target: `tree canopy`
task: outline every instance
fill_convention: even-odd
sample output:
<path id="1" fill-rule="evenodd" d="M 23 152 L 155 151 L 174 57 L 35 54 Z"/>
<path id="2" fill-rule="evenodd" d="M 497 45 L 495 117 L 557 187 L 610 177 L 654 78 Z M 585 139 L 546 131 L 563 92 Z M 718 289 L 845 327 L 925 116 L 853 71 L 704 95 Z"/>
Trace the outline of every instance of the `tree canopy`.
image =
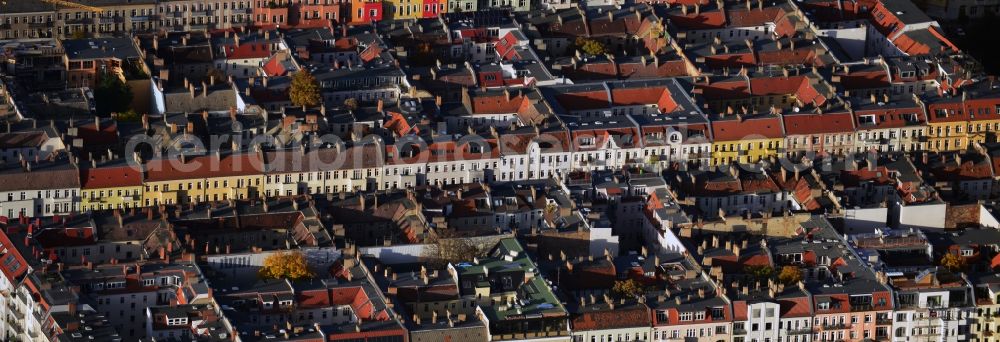
<path id="1" fill-rule="evenodd" d="M 442 267 L 450 263 L 456 263 L 472 261 L 475 257 L 482 257 L 486 252 L 473 243 L 457 234 L 447 229 L 440 229 L 430 236 L 425 242 L 430 245 L 425 249 L 424 256 L 432 267 Z"/>
<path id="2" fill-rule="evenodd" d="M 950 271 L 954 272 L 961 271 L 965 266 L 965 261 L 962 257 L 957 254 L 953 253 L 947 253 L 940 259 L 940 265 Z"/>
<path id="3" fill-rule="evenodd" d="M 261 279 L 288 279 L 292 281 L 302 280 L 312 278 L 314 275 L 308 268 L 307 262 L 304 255 L 300 252 L 283 252 L 269 255 L 264 259 L 263 267 L 259 270 L 258 275 Z"/>
<path id="4" fill-rule="evenodd" d="M 577 48 L 587 54 L 592 55 L 603 55 L 609 52 L 608 51 L 604 44 L 596 40 L 582 37 L 578 37 L 575 42 Z"/>
<path id="5" fill-rule="evenodd" d="M 319 105 L 321 98 L 319 84 L 313 75 L 308 70 L 302 70 L 293 74 L 289 93 L 290 99 L 293 105 L 303 107 L 313 107 Z"/>
<path id="6" fill-rule="evenodd" d="M 633 298 L 642 295 L 644 292 L 643 286 L 637 281 L 633 279 L 629 279 L 625 280 L 620 280 L 615 282 L 612 288 L 612 293 L 618 298 Z"/>
<path id="7" fill-rule="evenodd" d="M 797 283 L 803 279 L 803 275 L 801 270 L 795 266 L 784 266 L 781 270 L 778 276 L 778 280 L 785 284 L 785 285 L 789 285 Z"/>
<path id="8" fill-rule="evenodd" d="M 774 270 L 772 267 L 764 265 L 753 265 L 745 267 L 744 271 L 758 280 L 764 280 L 770 278 L 774 274 Z"/>
<path id="9" fill-rule="evenodd" d="M 355 98 L 348 98 L 343 101 L 344 108 L 345 108 L 349 110 L 354 110 L 358 109 L 359 105 L 358 100 Z"/>
<path id="10" fill-rule="evenodd" d="M 98 82 L 94 90 L 94 99 L 96 103 L 96 111 L 99 116 L 108 116 L 112 113 L 122 113 L 131 110 L 131 104 L 133 97 L 131 87 L 117 76 L 109 73 L 104 73 L 99 76 Z"/>

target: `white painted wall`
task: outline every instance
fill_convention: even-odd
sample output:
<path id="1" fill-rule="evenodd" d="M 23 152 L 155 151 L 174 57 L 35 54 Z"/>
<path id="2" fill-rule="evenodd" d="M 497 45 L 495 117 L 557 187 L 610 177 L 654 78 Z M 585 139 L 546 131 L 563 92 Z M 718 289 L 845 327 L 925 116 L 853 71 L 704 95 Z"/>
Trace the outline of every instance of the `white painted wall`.
<path id="1" fill-rule="evenodd" d="M 856 208 L 845 210 L 844 221 L 845 234 L 875 233 L 875 229 L 883 229 L 887 226 L 888 214 L 888 208 Z"/>
<path id="2" fill-rule="evenodd" d="M 941 203 L 935 204 L 911 205 L 900 207 L 899 229 L 913 228 L 944 228 L 946 214 L 947 204 Z"/>

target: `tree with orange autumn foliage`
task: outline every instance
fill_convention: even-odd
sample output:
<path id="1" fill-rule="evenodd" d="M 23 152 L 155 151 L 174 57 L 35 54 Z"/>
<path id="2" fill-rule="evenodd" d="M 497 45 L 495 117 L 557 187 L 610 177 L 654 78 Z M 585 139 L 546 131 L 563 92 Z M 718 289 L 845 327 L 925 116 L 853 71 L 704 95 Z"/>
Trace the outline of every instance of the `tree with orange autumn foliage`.
<path id="1" fill-rule="evenodd" d="M 300 252 L 283 252 L 269 255 L 265 259 L 262 268 L 258 271 L 258 276 L 263 279 L 288 279 L 292 281 L 302 280 L 312 278 L 314 275 L 308 268 L 307 262 L 304 255 Z"/>

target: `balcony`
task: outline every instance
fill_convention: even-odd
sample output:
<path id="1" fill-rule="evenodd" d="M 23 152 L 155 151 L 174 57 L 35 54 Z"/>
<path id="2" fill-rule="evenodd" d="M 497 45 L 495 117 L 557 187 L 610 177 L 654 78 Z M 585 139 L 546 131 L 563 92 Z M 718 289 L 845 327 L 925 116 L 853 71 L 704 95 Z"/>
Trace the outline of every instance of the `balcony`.
<path id="1" fill-rule="evenodd" d="M 733 329 L 733 335 L 746 335 L 747 333 L 748 332 L 744 329 Z"/>
<path id="2" fill-rule="evenodd" d="M 214 24 L 192 24 L 188 26 L 190 26 L 190 30 L 195 31 L 203 31 L 216 28 Z"/>
<path id="3" fill-rule="evenodd" d="M 202 17 L 211 16 L 212 14 L 212 10 L 205 10 L 201 11 L 192 11 L 191 13 L 191 17 Z"/>
<path id="4" fill-rule="evenodd" d="M 44 28 L 48 28 L 53 27 L 53 23 L 51 22 L 43 22 L 41 23 L 29 23 L 29 28 L 35 29 Z"/>
<path id="5" fill-rule="evenodd" d="M 184 12 L 180 11 L 176 11 L 171 13 L 172 17 L 176 18 L 180 18 L 184 16 Z"/>
<path id="6" fill-rule="evenodd" d="M 71 25 L 86 25 L 93 24 L 93 19 L 84 17 L 85 18 L 80 18 L 66 19 L 66 24 Z"/>
<path id="7" fill-rule="evenodd" d="M 100 18 L 99 23 L 102 24 L 106 24 L 123 23 L 125 18 L 117 16 L 113 16 L 115 17 L 104 17 Z"/>
<path id="8" fill-rule="evenodd" d="M 788 330 L 788 334 L 791 335 L 806 335 L 810 334 L 814 331 L 813 330 L 809 328 L 801 328 L 797 329 L 792 329 Z"/>
<path id="9" fill-rule="evenodd" d="M 838 330 L 849 329 L 851 325 L 847 323 L 830 323 L 826 324 L 823 324 L 822 327 L 823 330 Z"/>
<path id="10" fill-rule="evenodd" d="M 852 312 L 856 312 L 873 311 L 874 309 L 872 305 L 870 304 L 851 304 L 850 308 Z"/>
<path id="11" fill-rule="evenodd" d="M 893 322 L 894 321 L 890 318 L 878 318 L 880 319 L 876 319 L 876 324 L 879 325 L 891 325 Z"/>
<path id="12" fill-rule="evenodd" d="M 525 332 L 509 334 L 505 334 L 493 335 L 493 340 L 511 340 L 515 339 L 520 340 L 552 337 L 569 336 L 568 332 L 564 330 L 557 331 L 545 331 Z"/>

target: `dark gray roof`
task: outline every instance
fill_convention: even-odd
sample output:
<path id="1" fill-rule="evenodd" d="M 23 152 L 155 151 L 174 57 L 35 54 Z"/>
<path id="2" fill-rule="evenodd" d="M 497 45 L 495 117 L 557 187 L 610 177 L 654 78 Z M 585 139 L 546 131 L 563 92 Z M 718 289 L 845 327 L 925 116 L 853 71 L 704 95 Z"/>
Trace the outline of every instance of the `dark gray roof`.
<path id="1" fill-rule="evenodd" d="M 66 54 L 70 60 L 77 60 L 115 58 L 123 60 L 137 58 L 139 57 L 139 53 L 135 47 L 132 40 L 128 38 L 93 38 L 89 39 L 64 40 L 63 44 Z"/>
<path id="2" fill-rule="evenodd" d="M 881 2 L 887 10 L 891 11 L 903 24 L 916 24 L 934 21 L 912 2 L 909 0 L 882 0 Z"/>

